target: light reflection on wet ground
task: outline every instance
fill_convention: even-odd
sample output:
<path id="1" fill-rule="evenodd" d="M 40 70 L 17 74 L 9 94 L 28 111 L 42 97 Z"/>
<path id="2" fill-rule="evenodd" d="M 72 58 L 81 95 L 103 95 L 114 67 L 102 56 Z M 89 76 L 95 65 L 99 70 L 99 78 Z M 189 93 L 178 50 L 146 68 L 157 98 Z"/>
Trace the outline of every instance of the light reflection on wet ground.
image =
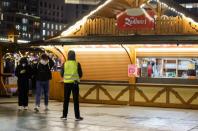
<path id="1" fill-rule="evenodd" d="M 71 102 L 70 107 L 70 112 L 67 121 L 59 119 L 62 114 L 62 103 L 58 102 L 50 102 L 50 111 L 46 112 L 42 109 L 39 113 L 35 113 L 33 109 L 34 107 L 33 103 L 30 104 L 30 108 L 28 111 L 24 111 L 18 112 L 16 103 L 5 104 L 0 104 L 0 131 L 33 131 L 37 130 L 42 131 L 198 131 L 198 111 L 196 110 L 170 109 L 164 108 L 152 108 L 140 107 L 118 106 L 101 105 L 89 104 L 81 104 L 81 113 L 84 118 L 84 121 L 77 122 L 74 120 L 73 105 Z"/>

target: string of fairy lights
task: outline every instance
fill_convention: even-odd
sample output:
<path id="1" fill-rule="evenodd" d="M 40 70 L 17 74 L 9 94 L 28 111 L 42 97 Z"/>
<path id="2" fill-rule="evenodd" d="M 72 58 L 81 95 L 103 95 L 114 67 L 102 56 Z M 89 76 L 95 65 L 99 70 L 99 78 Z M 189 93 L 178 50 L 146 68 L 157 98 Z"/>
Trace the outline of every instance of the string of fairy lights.
<path id="1" fill-rule="evenodd" d="M 106 2 L 99 6 L 94 10 L 89 13 L 89 14 L 85 16 L 80 20 L 78 21 L 73 25 L 61 33 L 60 37 L 63 37 L 71 35 L 71 34 L 77 30 L 79 30 L 81 26 L 83 26 L 86 22 L 88 18 L 100 10 L 114 0 L 107 0 Z M 160 4 L 164 7 L 176 13 L 180 16 L 181 16 L 186 19 L 190 22 L 191 22 L 198 25 L 198 23 L 193 20 L 192 18 L 188 17 L 184 14 L 183 13 L 178 11 L 174 8 L 170 6 L 165 3 L 160 1 L 160 0 L 153 0 L 155 1 Z M 146 12 L 144 10 L 144 12 L 148 18 L 150 18 Z M 140 7 L 140 8 L 144 8 L 142 7 L 146 4 L 143 4 Z M 154 1 L 152 0 L 148 0 L 148 3 L 152 1 Z"/>
<path id="2" fill-rule="evenodd" d="M 178 11 L 174 8 L 169 5 L 165 4 L 167 3 L 162 2 L 159 0 L 157 0 L 157 2 L 166 8 L 167 8 L 172 11 L 176 13 L 184 18 L 188 21 L 196 25 L 198 25 L 198 23 L 191 18 L 186 16 L 184 13 Z M 149 2 L 151 1 L 153 0 L 149 0 Z"/>
<path id="3" fill-rule="evenodd" d="M 81 28 L 92 15 L 96 13 L 100 10 L 102 9 L 112 2 L 114 0 L 108 0 L 106 1 L 102 4 L 103 5 L 98 6 L 95 10 L 91 11 L 88 15 L 84 16 L 81 20 L 77 21 L 74 25 L 70 26 L 69 28 L 62 32 L 60 36 L 59 36 L 54 39 L 58 38 L 65 37 L 70 35 Z M 198 25 L 198 23 L 191 18 L 186 16 L 184 13 L 178 11 L 174 8 L 169 5 L 168 5 L 160 0 L 148 0 L 147 3 L 154 2 L 152 1 L 159 3 L 157 4 L 161 4 L 161 6 L 168 9 L 177 14 L 188 21 L 189 22 L 190 22 L 195 25 Z M 145 15 L 145 16 L 150 19 L 153 20 L 153 18 L 145 11 L 144 6 L 147 4 L 143 3 L 144 4 L 140 5 L 140 10 L 141 8 Z M 53 46 L 53 47 L 61 49 L 60 48 L 60 47 L 63 48 L 60 46 Z M 41 47 L 45 48 L 44 46 Z M 48 48 L 49 50 L 49 47 L 45 47 Z M 63 51 L 64 53 L 64 50 L 60 50 Z"/>

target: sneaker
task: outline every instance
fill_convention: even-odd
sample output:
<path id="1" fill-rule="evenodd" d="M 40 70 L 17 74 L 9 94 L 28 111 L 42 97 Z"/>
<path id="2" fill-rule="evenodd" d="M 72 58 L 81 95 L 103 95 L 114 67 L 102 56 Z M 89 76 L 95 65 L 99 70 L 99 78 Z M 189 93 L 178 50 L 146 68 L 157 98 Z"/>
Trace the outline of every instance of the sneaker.
<path id="1" fill-rule="evenodd" d="M 83 119 L 83 117 L 79 117 L 79 118 L 74 119 L 77 121 L 82 121 Z"/>
<path id="2" fill-rule="evenodd" d="M 20 106 L 18 107 L 18 111 L 20 111 L 24 108 L 21 106 Z"/>
<path id="3" fill-rule="evenodd" d="M 49 110 L 48 106 L 45 106 L 45 111 L 49 111 Z"/>
<path id="4" fill-rule="evenodd" d="M 39 112 L 39 111 L 38 107 L 36 107 L 34 108 L 35 112 Z"/>
<path id="5" fill-rule="evenodd" d="M 64 120 L 67 120 L 67 118 L 68 117 L 64 116 L 59 117 Z"/>
<path id="6" fill-rule="evenodd" d="M 28 106 L 26 106 L 25 105 L 24 110 L 28 110 Z"/>

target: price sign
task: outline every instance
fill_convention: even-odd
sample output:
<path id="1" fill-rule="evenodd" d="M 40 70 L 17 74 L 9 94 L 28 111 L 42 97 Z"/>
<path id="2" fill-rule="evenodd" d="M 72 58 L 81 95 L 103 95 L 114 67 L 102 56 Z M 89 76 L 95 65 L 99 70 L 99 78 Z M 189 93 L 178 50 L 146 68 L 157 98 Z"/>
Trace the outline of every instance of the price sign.
<path id="1" fill-rule="evenodd" d="M 132 64 L 128 65 L 128 77 L 136 77 L 137 75 L 138 69 L 136 65 Z"/>

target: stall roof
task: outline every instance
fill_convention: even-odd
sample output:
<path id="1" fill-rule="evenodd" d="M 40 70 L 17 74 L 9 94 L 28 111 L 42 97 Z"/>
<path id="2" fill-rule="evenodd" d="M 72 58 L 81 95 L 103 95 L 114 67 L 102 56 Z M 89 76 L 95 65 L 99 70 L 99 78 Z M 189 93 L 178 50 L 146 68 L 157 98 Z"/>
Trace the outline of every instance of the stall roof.
<path id="1" fill-rule="evenodd" d="M 198 36 L 196 35 L 134 35 L 130 36 L 89 36 L 83 37 L 85 36 L 77 37 L 66 37 L 53 40 L 44 42 L 40 41 L 41 42 L 33 42 L 29 44 L 33 46 L 46 45 L 91 45 L 95 44 L 93 45 L 101 44 L 99 45 L 112 44 L 198 44 Z"/>
<path id="2" fill-rule="evenodd" d="M 165 3 L 169 6 L 173 8 L 179 12 L 184 14 L 185 16 L 190 18 L 194 20 L 194 21 L 198 23 L 198 19 L 197 15 L 193 14 L 188 10 L 184 7 L 182 6 L 178 3 L 172 0 L 159 0 L 164 3 Z"/>
<path id="3" fill-rule="evenodd" d="M 159 43 L 157 44 L 164 43 L 179 43 L 177 42 L 184 43 L 198 43 L 198 40 L 196 35 L 190 36 L 181 35 L 169 36 L 148 35 L 138 36 L 140 35 L 128 36 L 90 36 L 76 37 L 78 36 L 73 37 L 69 37 L 70 34 L 68 32 L 71 30 L 75 30 L 76 26 L 74 26 L 80 23 L 80 22 L 85 21 L 89 18 L 96 17 L 100 17 L 115 18 L 117 14 L 129 8 L 131 8 L 134 1 L 130 0 L 106 0 L 98 6 L 95 10 L 91 12 L 80 20 L 75 23 L 71 26 L 66 29 L 58 36 L 51 39 L 47 40 L 43 43 L 39 43 L 45 45 L 65 45 L 86 44 L 108 44 L 123 43 L 132 44 L 137 43 L 135 44 L 154 43 Z M 172 0 L 158 0 L 161 2 L 171 8 L 173 8 L 179 12 L 179 13 L 184 15 L 192 19 L 196 22 L 198 22 L 198 18 L 192 14 L 189 13 L 187 9 L 181 6 L 177 3 Z M 149 1 L 150 0 L 145 0 L 145 3 Z"/>
<path id="4" fill-rule="evenodd" d="M 90 16 L 93 17 L 101 17 L 116 18 L 116 15 L 120 13 L 121 12 L 125 11 L 126 9 L 131 8 L 131 6 L 134 0 L 110 0 L 112 1 L 107 4 L 101 9 L 96 12 L 92 15 Z M 171 8 L 172 8 L 179 12 L 183 14 L 187 17 L 191 18 L 195 21 L 198 22 L 198 17 L 195 15 L 191 13 L 190 12 L 190 11 L 186 9 L 186 8 L 182 6 L 178 3 L 173 0 L 159 0 L 160 2 L 165 4 Z M 145 0 L 145 4 L 146 2 L 147 1 L 151 1 L 149 0 Z"/>

